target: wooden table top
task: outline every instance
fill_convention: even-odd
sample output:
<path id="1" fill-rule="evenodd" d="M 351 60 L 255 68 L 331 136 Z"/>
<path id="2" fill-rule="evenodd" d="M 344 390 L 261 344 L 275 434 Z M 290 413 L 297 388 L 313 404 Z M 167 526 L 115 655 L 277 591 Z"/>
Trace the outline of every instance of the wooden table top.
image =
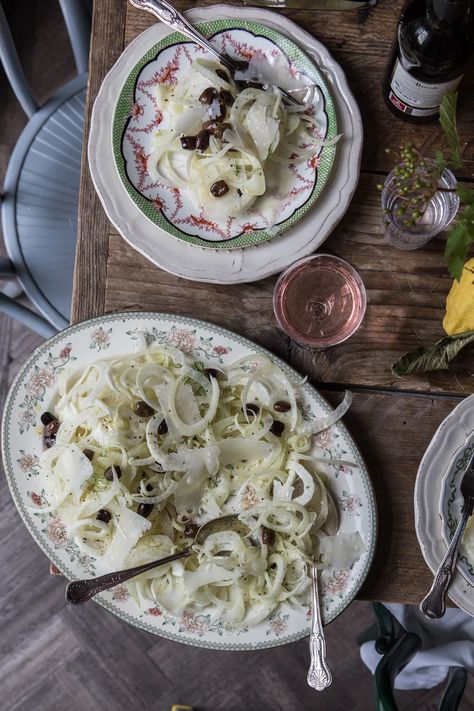
<path id="1" fill-rule="evenodd" d="M 109 312 L 125 310 L 161 311 L 200 318 L 230 328 L 278 354 L 314 383 L 333 404 L 339 401 L 342 388 L 348 385 L 355 394 L 353 406 L 345 419 L 368 464 L 376 494 L 379 513 L 379 532 L 375 561 L 359 596 L 364 599 L 418 604 L 431 583 L 431 576 L 419 549 L 414 529 L 413 490 L 419 462 L 437 427 L 462 397 L 474 391 L 470 353 L 463 353 L 449 372 L 395 379 L 389 367 L 402 353 L 441 338 L 445 299 L 452 282 L 443 260 L 444 238 L 436 239 L 423 249 L 413 252 L 400 252 L 383 243 L 380 198 L 376 185 L 392 167 L 384 149 L 395 148 L 411 138 L 424 151 L 438 144 L 442 135 L 436 122 L 420 128 L 396 119 L 385 107 L 380 90 L 402 0 L 380 0 L 375 8 L 358 12 L 281 11 L 323 42 L 344 70 L 362 113 L 365 137 L 360 183 L 346 215 L 323 246 L 325 250 L 347 259 L 358 270 L 367 288 L 368 306 L 364 322 L 358 332 L 346 342 L 322 353 L 299 347 L 278 329 L 272 310 L 272 293 L 276 277 L 249 284 L 225 286 L 190 282 L 164 272 L 130 248 L 109 223 L 95 194 L 84 151 L 79 211 L 79 225 L 72 313 L 72 322 Z M 85 140 L 86 149 L 91 108 L 103 78 L 127 44 L 154 21 L 122 0 L 103 0 L 95 2 Z M 459 175 L 467 180 L 474 175 L 474 72 L 461 85 L 458 116 L 465 168 Z M 174 4 L 183 11 L 191 5 L 181 0 Z"/>

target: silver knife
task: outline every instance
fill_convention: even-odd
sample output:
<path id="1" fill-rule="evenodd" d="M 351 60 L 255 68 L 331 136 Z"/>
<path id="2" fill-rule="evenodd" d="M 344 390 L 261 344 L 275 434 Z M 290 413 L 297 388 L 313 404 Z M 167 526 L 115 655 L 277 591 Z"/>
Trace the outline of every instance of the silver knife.
<path id="1" fill-rule="evenodd" d="M 329 10 L 355 10 L 368 8 L 376 4 L 378 0 L 243 0 L 244 5 L 286 9 L 306 9 Z"/>

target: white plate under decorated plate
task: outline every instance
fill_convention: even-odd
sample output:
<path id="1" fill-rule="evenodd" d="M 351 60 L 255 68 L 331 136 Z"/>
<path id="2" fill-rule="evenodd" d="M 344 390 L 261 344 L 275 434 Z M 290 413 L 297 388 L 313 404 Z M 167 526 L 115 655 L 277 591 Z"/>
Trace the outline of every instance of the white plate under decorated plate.
<path id="1" fill-rule="evenodd" d="M 76 544 L 67 537 L 64 524 L 56 515 L 39 510 L 44 506 L 44 483 L 38 468 L 38 458 L 43 448 L 40 414 L 52 406 L 56 393 L 58 375 L 66 369 L 82 368 L 100 358 L 115 357 L 133 352 L 143 334 L 147 341 L 171 344 L 209 364 L 229 363 L 245 355 L 254 353 L 256 364 L 261 353 L 271 357 L 294 383 L 302 380 L 293 369 L 263 349 L 238 335 L 209 323 L 171 315 L 148 313 L 124 313 L 104 316 L 72 326 L 40 346 L 19 373 L 9 393 L 2 423 L 2 452 L 7 478 L 14 501 L 29 531 L 48 557 L 68 579 L 95 576 L 94 560 L 80 552 Z M 365 544 L 365 551 L 350 570 L 326 570 L 321 574 L 322 614 L 326 624 L 343 611 L 354 597 L 365 579 L 373 557 L 376 537 L 376 514 L 374 497 L 368 472 L 356 446 L 343 424 L 339 423 L 317 436 L 316 442 L 327 460 L 326 468 L 331 489 L 338 503 L 341 532 L 359 532 Z M 267 620 L 253 627 L 234 628 L 205 612 L 185 612 L 176 617 L 154 604 L 140 610 L 131 598 L 126 587 L 120 586 L 95 597 L 96 601 L 125 621 L 155 634 L 188 644 L 218 649 L 249 650 L 284 644 L 306 636 L 309 632 L 310 617 L 309 598 L 296 608 L 282 603 Z M 302 409 L 308 419 L 320 417 L 331 411 L 330 405 L 307 382 L 302 389 Z M 341 459 L 357 464 L 354 468 L 330 464 L 331 459 Z"/>
<path id="2" fill-rule="evenodd" d="M 159 98 L 157 88 L 178 86 L 185 81 L 196 60 L 213 58 L 209 52 L 176 32 L 166 36 L 150 48 L 129 73 L 118 97 L 113 124 L 113 141 L 115 162 L 125 190 L 146 217 L 166 232 L 188 243 L 217 248 L 234 248 L 254 245 L 271 238 L 289 228 L 313 206 L 328 180 L 337 146 L 325 146 L 309 159 L 287 165 L 271 164 L 272 188 L 268 187 L 266 192 L 243 216 L 221 221 L 197 207 L 188 192 L 159 179 L 149 164 L 153 160 L 156 132 L 173 129 L 166 101 Z M 318 138 L 334 139 L 337 134 L 335 108 L 324 78 L 315 65 L 293 42 L 275 30 L 253 22 L 228 19 L 199 23 L 196 28 L 223 53 L 238 61 L 247 61 L 257 58 L 266 65 L 281 87 L 288 91 L 299 91 L 303 96 L 307 87 L 314 86 L 312 102 L 307 110 L 318 123 Z"/>
<path id="3" fill-rule="evenodd" d="M 310 254 L 328 237 L 347 209 L 358 181 L 363 137 L 360 112 L 341 68 L 321 43 L 285 16 L 260 8 L 217 5 L 186 11 L 186 17 L 193 24 L 206 23 L 215 20 L 238 22 L 244 19 L 274 31 L 295 43 L 317 68 L 324 81 L 334 105 L 338 131 L 342 136 L 337 145 L 329 179 L 313 207 L 280 235 L 237 249 L 224 242 L 220 247 L 201 246 L 176 238 L 149 219 L 127 192 L 116 163 L 112 129 L 116 113 L 117 100 L 133 70 L 149 51 L 173 32 L 160 22 L 149 28 L 130 43 L 104 80 L 93 108 L 88 150 L 90 172 L 99 197 L 110 220 L 128 243 L 156 265 L 181 277 L 198 281 L 229 284 L 253 281 L 277 273 L 294 261 Z"/>

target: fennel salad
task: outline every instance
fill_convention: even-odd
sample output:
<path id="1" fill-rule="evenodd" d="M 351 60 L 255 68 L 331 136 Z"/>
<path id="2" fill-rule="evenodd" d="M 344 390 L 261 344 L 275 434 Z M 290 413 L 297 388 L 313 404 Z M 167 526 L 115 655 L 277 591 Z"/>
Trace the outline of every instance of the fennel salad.
<path id="1" fill-rule="evenodd" d="M 282 187 L 291 173 L 290 167 L 316 156 L 324 145 L 333 145 L 339 138 L 325 140 L 320 136 L 318 123 L 308 110 L 314 98 L 314 86 L 307 88 L 305 103 L 301 105 L 286 105 L 281 92 L 276 85 L 266 82 L 257 56 L 245 71 L 237 72 L 234 77 L 218 62 L 200 58 L 193 62 L 185 79 L 175 85 L 158 84 L 154 89 L 158 105 L 166 107 L 166 127 L 155 133 L 153 150 L 148 159 L 148 171 L 153 179 L 165 185 L 185 190 L 196 207 L 214 219 L 222 222 L 242 216 L 263 196 L 270 198 L 266 203 L 267 220 L 272 228 L 272 211 L 276 214 L 283 195 Z M 273 195 L 275 203 L 271 209 Z"/>
<path id="2" fill-rule="evenodd" d="M 349 392 L 335 411 L 316 421 L 305 421 L 299 401 L 299 389 L 274 362 L 264 355 L 246 356 L 228 365 L 210 368 L 174 347 L 154 344 L 130 356 L 97 361 L 73 374 L 62 373 L 54 414 L 43 412 L 45 450 L 40 457 L 40 468 L 46 482 L 47 510 L 56 512 L 80 550 L 95 559 L 98 573 L 110 572 L 165 557 L 191 544 L 201 524 L 233 513 L 249 530 L 248 536 L 233 530 L 218 530 L 193 547 L 194 555 L 151 570 L 126 583 L 138 605 L 156 602 L 175 615 L 187 608 L 206 609 L 232 625 L 253 625 L 265 619 L 281 603 L 297 604 L 309 589 L 309 565 L 315 552 L 324 553 L 321 564 L 343 569 L 351 566 L 365 549 L 359 534 L 326 535 L 323 530 L 328 511 L 327 480 L 322 463 L 328 460 L 315 452 L 312 437 L 335 424 L 351 404 Z"/>

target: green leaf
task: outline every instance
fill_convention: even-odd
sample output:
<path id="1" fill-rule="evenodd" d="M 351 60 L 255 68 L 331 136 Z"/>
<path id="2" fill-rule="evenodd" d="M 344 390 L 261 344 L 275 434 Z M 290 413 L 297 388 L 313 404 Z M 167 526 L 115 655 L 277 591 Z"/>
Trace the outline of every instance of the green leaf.
<path id="1" fill-rule="evenodd" d="M 461 279 L 463 269 L 465 261 L 465 256 L 463 257 L 455 255 L 448 260 L 448 269 L 451 275 L 455 279 L 459 282 Z"/>
<path id="2" fill-rule="evenodd" d="M 458 253 L 464 249 L 466 245 L 466 233 L 465 226 L 461 223 L 457 223 L 449 229 L 445 250 L 445 256 L 446 258 Z"/>
<path id="3" fill-rule="evenodd" d="M 474 341 L 474 331 L 470 331 L 463 333 L 445 337 L 427 348 L 419 348 L 404 355 L 397 362 L 392 365 L 392 373 L 400 377 L 408 374 L 438 370 L 444 370 L 448 369 L 450 361 L 467 345 Z"/>
<path id="4" fill-rule="evenodd" d="M 458 195 L 461 202 L 470 205 L 474 205 L 474 190 L 458 185 L 457 190 Z"/>
<path id="5" fill-rule="evenodd" d="M 455 169 L 462 167 L 462 162 L 461 153 L 457 131 L 456 124 L 457 92 L 449 92 L 444 95 L 440 108 L 440 114 L 439 121 L 451 151 L 451 159 L 449 163 L 450 167 Z"/>
<path id="6" fill-rule="evenodd" d="M 439 175 L 441 175 L 443 171 L 447 166 L 447 162 L 442 152 L 439 149 L 435 151 L 435 161 Z"/>

